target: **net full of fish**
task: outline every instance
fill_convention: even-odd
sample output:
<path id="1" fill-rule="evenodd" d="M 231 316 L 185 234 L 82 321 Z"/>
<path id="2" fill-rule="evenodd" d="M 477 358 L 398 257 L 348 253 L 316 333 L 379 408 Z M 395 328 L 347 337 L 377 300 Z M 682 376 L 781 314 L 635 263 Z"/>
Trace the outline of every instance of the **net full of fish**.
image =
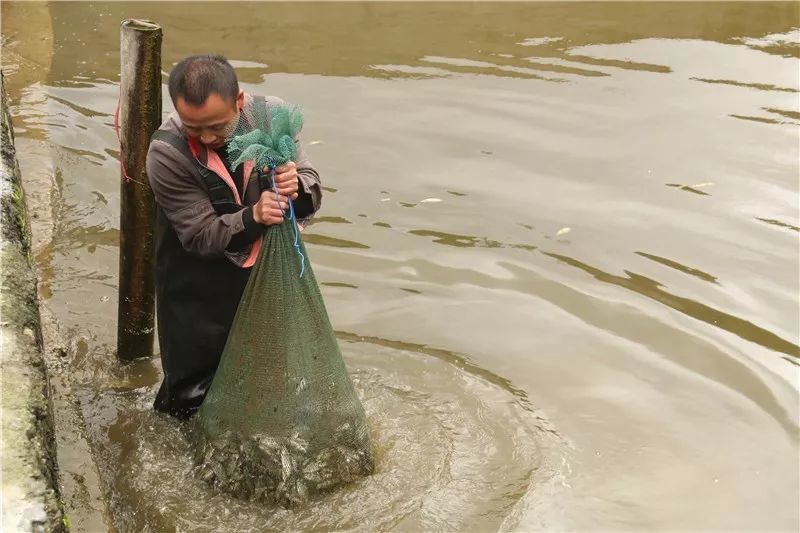
<path id="1" fill-rule="evenodd" d="M 190 426 L 198 475 L 218 488 L 239 497 L 256 499 L 288 506 L 300 504 L 312 496 L 373 473 L 374 463 L 366 418 L 341 354 L 306 250 L 291 210 L 287 221 L 265 228 L 259 253 L 238 308 L 221 360 L 208 394 Z M 274 188 L 274 168 L 296 158 L 296 143 L 304 120 L 299 109 L 283 105 L 273 106 L 258 98 L 244 113 L 228 142 L 229 157 L 234 167 L 251 159 L 257 169 L 266 168 L 273 175 L 265 183 Z"/>

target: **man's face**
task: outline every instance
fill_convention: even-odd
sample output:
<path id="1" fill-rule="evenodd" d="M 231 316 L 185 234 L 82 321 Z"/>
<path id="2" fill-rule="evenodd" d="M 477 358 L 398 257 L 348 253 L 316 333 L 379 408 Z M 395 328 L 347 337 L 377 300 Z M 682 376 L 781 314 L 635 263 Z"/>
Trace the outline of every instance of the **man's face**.
<path id="1" fill-rule="evenodd" d="M 234 102 L 226 102 L 218 93 L 211 93 L 207 99 L 199 106 L 194 106 L 186 102 L 182 97 L 178 97 L 175 103 L 176 110 L 182 122 L 185 133 L 189 136 L 197 139 L 209 148 L 214 149 L 224 145 L 226 137 L 231 134 L 238 121 L 239 113 L 242 108 L 244 100 L 244 94 L 241 90 Z"/>

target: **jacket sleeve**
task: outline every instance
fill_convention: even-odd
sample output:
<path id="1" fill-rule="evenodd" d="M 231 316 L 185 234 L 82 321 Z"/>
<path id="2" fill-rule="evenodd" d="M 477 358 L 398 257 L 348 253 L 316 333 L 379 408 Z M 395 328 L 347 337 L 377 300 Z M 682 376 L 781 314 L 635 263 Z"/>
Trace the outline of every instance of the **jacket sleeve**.
<path id="1" fill-rule="evenodd" d="M 215 256 L 223 254 L 233 235 L 244 230 L 242 211 L 228 214 L 218 215 L 214 209 L 206 191 L 200 184 L 199 180 L 188 167 L 190 163 L 173 147 L 162 141 L 151 141 L 146 161 L 147 175 L 157 203 L 161 207 L 183 246 L 188 252 L 203 256 Z"/>
<path id="2" fill-rule="evenodd" d="M 321 207 L 322 196 L 321 181 L 318 173 L 312 164 L 298 137 L 294 140 L 297 148 L 297 159 L 296 164 L 298 173 L 299 189 L 299 195 L 295 205 L 297 213 L 298 222 L 301 226 L 305 226 L 313 217 L 313 216 Z"/>

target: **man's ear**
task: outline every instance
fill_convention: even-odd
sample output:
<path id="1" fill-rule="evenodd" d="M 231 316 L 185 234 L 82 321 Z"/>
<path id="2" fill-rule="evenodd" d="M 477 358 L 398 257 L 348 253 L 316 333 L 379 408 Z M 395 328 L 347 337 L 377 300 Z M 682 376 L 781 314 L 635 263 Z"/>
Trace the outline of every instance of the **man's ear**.
<path id="1" fill-rule="evenodd" d="M 236 104 L 239 111 L 242 111 L 244 106 L 244 91 L 240 89 L 237 96 L 236 100 Z"/>

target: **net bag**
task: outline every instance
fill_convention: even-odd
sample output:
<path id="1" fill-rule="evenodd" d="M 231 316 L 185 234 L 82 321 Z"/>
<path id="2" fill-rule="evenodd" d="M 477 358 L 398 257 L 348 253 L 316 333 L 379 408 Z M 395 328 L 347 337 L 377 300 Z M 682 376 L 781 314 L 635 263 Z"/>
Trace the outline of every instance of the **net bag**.
<path id="1" fill-rule="evenodd" d="M 213 382 L 192 426 L 198 474 L 217 487 L 240 497 L 257 499 L 287 506 L 305 501 L 310 496 L 373 472 L 373 459 L 364 412 L 346 368 L 292 211 L 283 223 L 266 227 L 257 261 L 252 268 Z M 229 156 L 233 167 L 247 160 L 254 160 L 257 168 L 267 166 L 272 169 L 296 157 L 295 139 L 302 126 L 302 115 L 297 108 L 268 107 L 263 100 L 257 100 L 229 139 Z"/>

